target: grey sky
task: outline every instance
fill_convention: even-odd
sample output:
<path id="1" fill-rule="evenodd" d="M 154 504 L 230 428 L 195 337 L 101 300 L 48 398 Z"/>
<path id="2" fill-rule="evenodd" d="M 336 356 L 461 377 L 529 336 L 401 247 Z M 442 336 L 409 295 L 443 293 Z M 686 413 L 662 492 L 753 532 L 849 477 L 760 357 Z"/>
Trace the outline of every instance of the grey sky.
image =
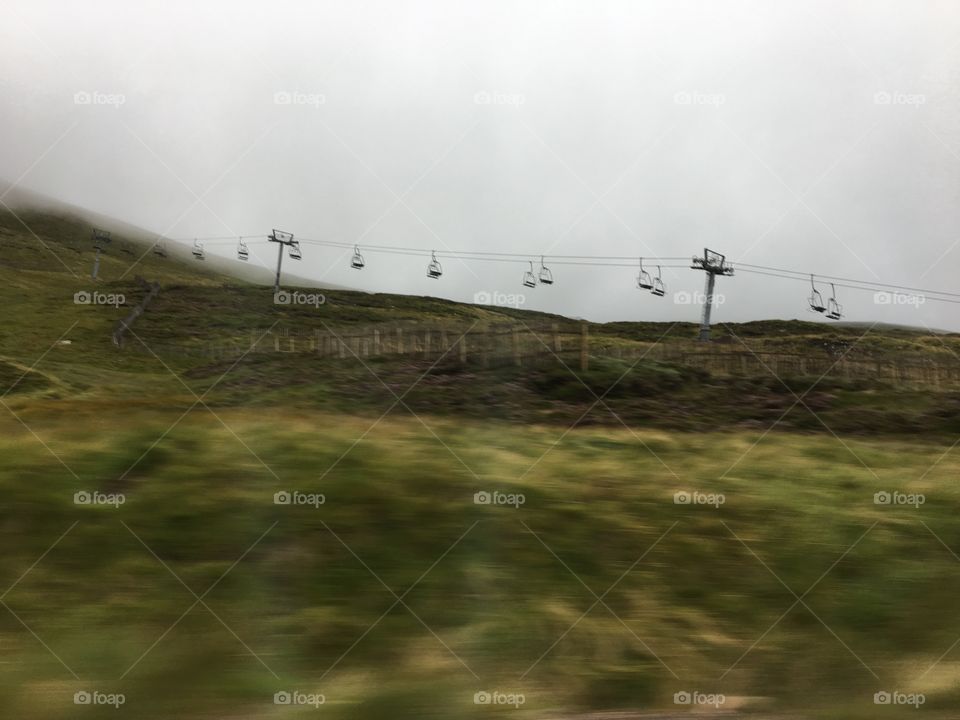
<path id="1" fill-rule="evenodd" d="M 47 2 L 7 0 L 0 24 L 0 177 L 174 238 L 265 233 L 275 226 L 308 238 L 428 248 L 504 251 L 565 254 L 689 256 L 710 245 L 738 261 L 957 292 L 960 184 L 960 6 L 951 2 L 385 2 L 329 3 Z M 524 290 L 521 265 L 444 260 L 446 273 L 439 282 L 425 278 L 423 259 L 367 253 L 368 269 L 353 272 L 343 251 L 309 246 L 297 273 L 365 290 L 425 294 L 470 301 L 477 291 L 525 292 L 527 307 L 598 319 L 696 319 L 697 309 L 677 303 L 674 293 L 702 291 L 703 276 L 688 269 L 664 270 L 668 296 L 659 300 L 635 288 L 636 268 L 555 267 L 556 285 Z M 719 282 L 725 301 L 716 319 L 818 318 L 806 310 L 806 288 L 799 283 L 742 273 Z M 960 329 L 960 306 L 946 304 L 878 306 L 872 294 L 840 289 L 848 317 Z M 273 255 L 255 243 L 250 249 L 270 265 Z"/>

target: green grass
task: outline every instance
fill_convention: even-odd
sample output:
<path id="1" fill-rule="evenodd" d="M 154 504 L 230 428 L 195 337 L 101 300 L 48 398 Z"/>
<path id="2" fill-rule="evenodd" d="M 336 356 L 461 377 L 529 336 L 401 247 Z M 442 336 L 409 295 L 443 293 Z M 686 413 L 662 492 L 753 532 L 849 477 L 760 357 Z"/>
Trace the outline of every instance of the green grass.
<path id="1" fill-rule="evenodd" d="M 180 412 L 119 409 L 105 416 L 68 404 L 66 413 L 34 408 L 20 416 L 49 448 L 11 418 L 3 429 L 3 575 L 12 585 L 69 526 L 74 529 L 4 597 L 9 606 L 79 677 L 78 682 L 10 613 L 0 621 L 3 705 L 22 718 L 84 717 L 67 701 L 78 688 L 123 692 L 137 718 L 272 716 L 271 694 L 288 687 L 325 693 L 332 718 L 482 716 L 471 697 L 482 688 L 525 693 L 524 716 L 616 708 L 672 708 L 672 694 L 685 688 L 720 693 L 778 713 L 800 708 L 832 717 L 870 717 L 872 693 L 881 688 L 922 690 L 930 707 L 947 708 L 958 700 L 956 660 L 948 656 L 927 676 L 919 677 L 960 635 L 960 620 L 952 613 L 960 583 L 956 559 L 939 541 L 960 551 L 960 493 L 952 485 L 960 460 L 948 454 L 926 476 L 945 446 L 771 435 L 750 451 L 755 435 L 576 430 L 561 439 L 558 429 L 424 418 L 428 427 L 401 410 L 385 418 L 341 459 L 372 423 L 366 418 L 272 409 L 218 411 L 225 425 L 198 407 L 155 445 Z M 897 489 L 927 495 L 921 509 L 874 506 L 874 492 Z M 296 489 L 327 496 L 320 509 L 273 505 L 273 492 Z M 82 489 L 126 494 L 120 509 L 76 506 L 72 495 Z M 481 489 L 524 494 L 521 508 L 476 506 L 472 495 Z M 121 680 L 121 676 L 195 601 L 173 573 L 199 595 L 216 583 L 205 601 L 229 629 L 201 605 L 194 608 Z M 678 489 L 725 494 L 721 508 L 674 505 Z M 781 581 L 800 595 L 829 570 L 802 605 L 794 608 L 728 674 L 724 674 L 795 601 Z M 395 600 L 384 585 L 401 595 L 429 570 L 404 601 L 364 634 Z M 612 585 L 605 603 L 582 615 Z M 270 667 L 265 668 L 231 631 Z"/>

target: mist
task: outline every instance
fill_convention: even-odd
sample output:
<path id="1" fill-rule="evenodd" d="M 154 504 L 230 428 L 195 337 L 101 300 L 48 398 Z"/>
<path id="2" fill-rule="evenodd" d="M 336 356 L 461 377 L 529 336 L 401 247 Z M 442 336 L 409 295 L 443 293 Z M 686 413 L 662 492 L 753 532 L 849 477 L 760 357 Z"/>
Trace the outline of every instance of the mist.
<path id="1" fill-rule="evenodd" d="M 520 283 L 526 264 L 444 259 L 449 250 L 528 253 L 536 267 L 542 254 L 688 258 L 709 246 L 737 262 L 953 292 L 960 261 L 957 209 L 960 192 L 959 10 L 951 3 L 599 2 L 124 3 L 6 2 L 0 32 L 0 176 L 3 180 L 188 244 L 196 237 L 256 235 L 278 228 L 311 239 L 435 250 L 446 270 L 440 281 L 426 278 L 424 258 L 368 253 L 363 272 L 349 269 L 351 250 L 307 245 L 295 273 L 310 280 L 374 292 L 428 294 L 469 302 L 482 292 L 523 293 L 523 307 L 596 320 L 696 320 L 699 311 L 677 298 L 703 290 L 703 276 L 679 260 L 662 270 L 668 293 L 659 299 L 636 290 L 636 267 L 554 266 L 555 285 L 526 289 Z M 742 272 L 719 280 L 717 322 L 773 318 L 820 319 L 808 311 L 804 283 Z M 954 305 L 939 302 L 883 304 L 871 293 L 837 288 L 848 320 L 960 329 Z M 272 267 L 276 256 L 265 243 L 251 242 L 251 263 Z M 233 256 L 230 244 L 210 247 L 209 253 Z"/>

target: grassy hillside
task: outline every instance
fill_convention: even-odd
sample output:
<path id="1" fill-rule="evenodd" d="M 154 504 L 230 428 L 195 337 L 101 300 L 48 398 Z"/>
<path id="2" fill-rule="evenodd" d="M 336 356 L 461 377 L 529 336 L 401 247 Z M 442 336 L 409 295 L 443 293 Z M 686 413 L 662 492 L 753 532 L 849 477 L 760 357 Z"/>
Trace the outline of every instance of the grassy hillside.
<path id="1" fill-rule="evenodd" d="M 947 719 L 960 699 L 960 668 L 951 645 L 960 633 L 955 613 L 960 497 L 952 481 L 960 467 L 952 446 L 960 430 L 960 393 L 860 379 L 770 376 L 724 378 L 680 364 L 597 355 L 586 372 L 547 359 L 515 368 L 385 355 L 363 361 L 278 353 L 218 358 L 168 350 L 239 338 L 269 326 L 343 331 L 370 325 L 566 324 L 566 318 L 423 298 L 332 291 L 319 309 L 276 306 L 268 289 L 233 279 L 189 260 L 148 256 L 135 272 L 163 287 L 123 351 L 111 345 L 111 329 L 144 292 L 131 276 L 119 278 L 144 245 L 117 234 L 96 289 L 128 297 L 123 307 L 74 305 L 72 293 L 89 288 L 89 226 L 68 217 L 21 213 L 39 240 L 9 215 L 0 214 L 0 385 L 3 389 L 0 537 L 6 609 L 0 608 L 0 706 L 24 720 L 113 717 L 210 719 L 291 717 L 376 718 L 436 717 L 615 718 L 709 716 L 708 709 L 675 704 L 675 693 L 724 694 L 721 717 L 834 718 L 915 717 L 912 706 L 875 706 L 876 691 L 923 693 L 925 716 Z M 834 357 L 851 350 L 867 358 L 906 352 L 935 360 L 960 350 L 957 339 L 886 327 L 863 336 L 864 328 L 769 321 L 718 327 L 718 348 L 744 341 L 756 348 Z M 663 336 L 668 326 L 654 323 L 590 324 L 593 348 L 643 348 Z M 124 707 L 73 705 L 78 691 L 124 694 Z M 292 691 L 325 696 L 322 707 L 275 705 L 274 693 Z M 473 703 L 481 691 L 524 697 L 517 707 Z M 923 504 L 875 505 L 878 491 L 923 496 Z M 663 340 L 681 347 L 696 333 L 693 325 L 675 325 Z M 282 491 L 313 495 L 315 505 L 274 504 Z M 512 495 L 516 505 L 476 504 L 479 491 Z M 99 492 L 119 505 L 76 504 L 77 492 Z M 677 492 L 701 494 L 715 505 L 676 503 Z"/>

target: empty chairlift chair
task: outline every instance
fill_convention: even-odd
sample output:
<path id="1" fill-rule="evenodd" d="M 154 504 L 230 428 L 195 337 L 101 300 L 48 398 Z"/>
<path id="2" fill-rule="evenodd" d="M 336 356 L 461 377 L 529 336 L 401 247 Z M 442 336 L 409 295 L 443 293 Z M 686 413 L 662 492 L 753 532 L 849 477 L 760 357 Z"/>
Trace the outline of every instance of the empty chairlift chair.
<path id="1" fill-rule="evenodd" d="M 809 298 L 809 303 L 811 310 L 821 313 L 828 309 L 823 300 L 822 295 L 819 290 L 816 289 L 813 275 L 811 275 L 811 294 Z"/>
<path id="2" fill-rule="evenodd" d="M 192 254 L 196 260 L 204 260 L 205 256 L 203 246 L 198 240 L 195 240 L 194 245 L 192 250 Z"/>
<path id="3" fill-rule="evenodd" d="M 661 268 L 662 267 L 658 266 L 658 276 L 653 281 L 653 286 L 651 290 L 652 294 L 658 297 L 663 297 L 665 294 L 665 288 L 664 284 L 662 280 L 662 273 Z"/>
<path id="4" fill-rule="evenodd" d="M 826 313 L 826 317 L 833 320 L 838 320 L 842 318 L 842 306 L 837 302 L 834 284 L 831 282 L 832 295 L 827 304 Z"/>
<path id="5" fill-rule="evenodd" d="M 299 243 L 297 240 L 292 240 L 289 246 L 289 257 L 294 260 L 298 260 L 302 259 L 302 255 Z"/>
<path id="6" fill-rule="evenodd" d="M 649 273 L 643 269 L 643 261 L 640 257 L 640 269 L 637 278 L 637 284 L 639 289 L 651 290 L 655 287 Z"/>
<path id="7" fill-rule="evenodd" d="M 153 252 L 154 254 L 160 257 L 166 257 L 167 255 L 163 241 L 159 241 L 154 245 Z"/>
<path id="8" fill-rule="evenodd" d="M 363 269 L 365 266 L 365 262 L 363 257 L 359 250 L 358 246 L 355 245 L 355 250 L 351 262 L 351 267 L 354 269 Z"/>
<path id="9" fill-rule="evenodd" d="M 543 255 L 541 258 L 541 267 L 539 273 L 539 283 L 547 285 L 552 285 L 554 281 L 551 270 L 545 266 Z"/>
<path id="10" fill-rule="evenodd" d="M 431 259 L 427 269 L 427 277 L 434 279 L 441 277 L 442 273 L 442 266 L 436 258 L 434 250 L 431 253 Z"/>
<path id="11" fill-rule="evenodd" d="M 525 287 L 534 288 L 536 285 L 536 278 L 533 271 L 533 265 L 531 260 L 529 270 L 525 271 L 523 277 L 522 283 Z"/>
<path id="12" fill-rule="evenodd" d="M 239 260 L 244 261 L 248 261 L 249 253 L 248 249 L 242 238 L 238 240 L 237 256 Z"/>

